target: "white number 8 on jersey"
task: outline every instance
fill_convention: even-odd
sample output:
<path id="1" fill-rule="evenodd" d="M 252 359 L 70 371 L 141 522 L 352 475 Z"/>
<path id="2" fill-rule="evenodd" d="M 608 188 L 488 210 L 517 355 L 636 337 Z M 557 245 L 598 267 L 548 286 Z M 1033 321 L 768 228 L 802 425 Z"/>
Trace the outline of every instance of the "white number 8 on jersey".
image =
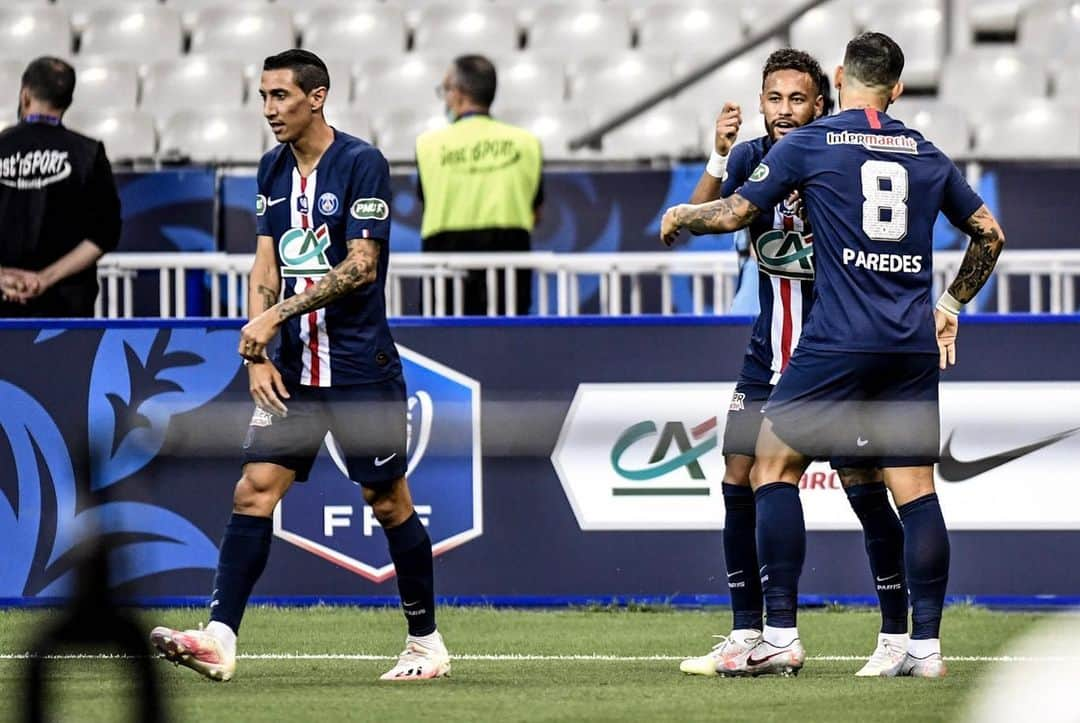
<path id="1" fill-rule="evenodd" d="M 863 230 L 871 240 L 900 242 L 907 234 L 908 173 L 901 164 L 890 161 L 868 160 L 861 166 L 861 181 L 864 198 L 863 211 Z M 881 220 L 881 209 L 888 209 L 891 217 L 886 221 Z M 888 181 L 890 186 L 888 190 L 882 188 L 882 181 Z"/>

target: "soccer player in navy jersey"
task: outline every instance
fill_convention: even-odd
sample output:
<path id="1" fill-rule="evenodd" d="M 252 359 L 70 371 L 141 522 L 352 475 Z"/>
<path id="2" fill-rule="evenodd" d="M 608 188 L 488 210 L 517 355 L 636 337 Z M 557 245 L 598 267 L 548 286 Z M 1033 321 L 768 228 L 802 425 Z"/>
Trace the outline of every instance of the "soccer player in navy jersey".
<path id="1" fill-rule="evenodd" d="M 940 371 L 954 363 L 959 311 L 977 294 L 991 274 L 1005 242 L 1000 225 L 949 158 L 919 134 L 884 112 L 902 91 L 903 52 L 890 37 L 870 31 L 848 42 L 843 67 L 836 72 L 842 112 L 786 134 L 733 196 L 705 204 L 672 206 L 661 221 L 661 239 L 672 244 L 684 228 L 694 233 L 719 233 L 744 227 L 798 189 L 814 231 L 816 298 L 799 344 L 766 407 L 750 478 L 755 498 L 758 549 L 767 619 L 760 642 L 726 667 L 734 674 L 797 673 L 806 658 L 796 627 L 797 587 L 805 555 L 805 527 L 796 483 L 813 457 L 867 456 L 880 465 L 903 524 L 905 565 L 912 605 L 912 637 L 904 660 L 880 674 L 943 677 L 947 671 L 940 652 L 940 627 L 949 567 L 949 539 L 934 487 L 933 465 L 939 454 L 938 384 Z M 956 279 L 934 306 L 932 300 L 932 229 L 939 211 L 971 238 Z"/>
<path id="2" fill-rule="evenodd" d="M 363 495 L 386 534 L 408 628 L 406 646 L 396 665 L 382 677 L 387 680 L 427 679 L 448 675 L 451 661 L 436 626 L 431 542 L 413 506 L 406 478 L 406 392 L 401 365 L 386 319 L 384 287 L 388 261 L 390 189 L 388 164 L 376 147 L 328 126 L 322 112 L 330 82 L 325 63 L 307 50 L 289 50 L 265 59 L 260 88 L 265 116 L 279 144 L 263 156 L 257 176 L 257 250 L 250 280 L 249 307 L 251 319 L 242 329 L 239 350 L 248 368 L 250 390 L 256 405 L 244 447 L 244 469 L 234 491 L 233 512 L 222 541 L 208 627 L 204 630 L 178 631 L 160 627 L 151 632 L 152 643 L 165 657 L 215 680 L 230 680 L 236 666 L 236 637 L 250 592 L 265 567 L 272 539 L 272 511 L 294 481 L 305 481 L 324 441 L 338 446 L 351 478 L 363 487 Z M 266 346 L 280 331 L 281 339 L 273 360 L 266 355 Z"/>
<path id="3" fill-rule="evenodd" d="M 705 675 L 725 674 L 727 665 L 759 642 L 763 625 L 763 602 L 755 535 L 756 515 L 750 477 L 758 434 L 763 420 L 762 409 L 790 361 L 813 298 L 813 237 L 795 199 L 786 199 L 759 214 L 749 226 L 750 244 L 759 265 L 759 311 L 728 412 L 723 443 L 725 471 L 722 487 L 726 511 L 723 542 L 734 627 L 707 655 L 682 661 L 679 668 L 685 673 Z M 827 78 L 812 55 L 786 47 L 771 53 L 763 68 L 761 102 L 766 135 L 732 146 L 740 126 L 740 108 L 727 102 L 717 120 L 715 150 L 689 202 L 702 203 L 732 196 L 745 182 L 779 139 L 823 115 L 832 98 Z M 864 529 L 866 547 L 882 613 L 877 649 L 857 675 L 872 676 L 902 660 L 907 648 L 908 599 L 903 574 L 903 529 L 889 502 L 880 471 L 868 459 L 832 459 L 851 504 Z"/>

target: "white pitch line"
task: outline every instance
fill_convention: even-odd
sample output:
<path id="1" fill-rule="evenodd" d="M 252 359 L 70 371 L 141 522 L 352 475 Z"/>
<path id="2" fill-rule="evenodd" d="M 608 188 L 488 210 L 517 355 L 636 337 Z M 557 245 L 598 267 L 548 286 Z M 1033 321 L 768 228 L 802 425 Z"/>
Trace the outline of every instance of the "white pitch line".
<path id="1" fill-rule="evenodd" d="M 655 655 L 647 656 L 626 656 L 594 654 L 548 655 L 516 654 L 462 654 L 452 656 L 454 660 L 469 661 L 514 662 L 660 662 L 683 660 L 686 656 Z M 397 659 L 393 656 L 367 654 L 322 653 L 254 653 L 250 654 L 239 654 L 237 658 L 243 660 L 306 660 L 386 661 Z M 1033 662 L 1037 663 L 1058 662 L 1080 662 L 1080 656 L 945 656 L 945 661 L 958 662 Z M 115 660 L 133 657 L 113 654 L 66 654 L 43 656 L 49 660 Z M 821 655 L 807 657 L 811 661 L 842 662 L 864 661 L 868 656 L 850 655 Z M 0 653 L 0 660 L 25 660 L 35 656 L 27 652 L 15 653 Z"/>

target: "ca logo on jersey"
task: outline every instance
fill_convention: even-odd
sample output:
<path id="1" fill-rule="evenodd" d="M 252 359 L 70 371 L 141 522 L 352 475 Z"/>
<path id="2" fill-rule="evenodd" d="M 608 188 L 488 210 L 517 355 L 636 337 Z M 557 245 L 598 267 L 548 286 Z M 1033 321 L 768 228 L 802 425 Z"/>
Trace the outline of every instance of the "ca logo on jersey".
<path id="1" fill-rule="evenodd" d="M 314 229 L 290 228 L 280 237 L 278 249 L 283 266 L 281 270 L 284 276 L 308 276 L 327 274 L 331 267 L 326 253 L 331 241 L 329 229 L 325 223 Z"/>
<path id="2" fill-rule="evenodd" d="M 805 235 L 801 232 L 795 230 L 773 229 L 760 235 L 754 242 L 759 268 L 766 273 L 772 276 L 797 280 L 814 280 L 812 233 Z"/>

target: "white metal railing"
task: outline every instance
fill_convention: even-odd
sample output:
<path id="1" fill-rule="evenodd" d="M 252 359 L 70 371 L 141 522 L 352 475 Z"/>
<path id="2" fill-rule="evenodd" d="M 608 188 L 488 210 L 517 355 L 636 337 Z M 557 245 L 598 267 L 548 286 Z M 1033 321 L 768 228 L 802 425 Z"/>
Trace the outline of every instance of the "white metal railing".
<path id="1" fill-rule="evenodd" d="M 644 309 L 643 282 L 651 277 L 660 281 L 660 314 L 674 314 L 674 280 L 689 278 L 693 314 L 722 313 L 730 306 L 737 282 L 738 262 L 733 252 L 657 252 L 557 254 L 549 252 L 501 253 L 400 253 L 391 255 L 386 289 L 388 314 L 404 316 L 404 282 L 411 279 L 420 282 L 422 316 L 462 315 L 463 282 L 468 271 L 484 271 L 487 285 L 490 317 L 497 314 L 495 289 L 501 276 L 506 289 L 507 315 L 514 316 L 516 270 L 529 270 L 537 276 L 537 307 L 541 315 L 574 316 L 581 312 L 581 280 L 590 277 L 598 279 L 600 315 L 640 314 Z M 185 317 L 188 271 L 208 273 L 211 315 L 234 318 L 247 316 L 247 277 L 254 255 L 215 253 L 109 253 L 97 263 L 102 289 L 97 302 L 97 316 L 111 318 L 132 317 L 134 309 L 134 280 L 139 273 L 157 272 L 159 317 Z M 996 310 L 1001 313 L 1014 311 L 1008 280 L 1019 277 L 1027 279 L 1029 296 L 1026 312 L 1066 313 L 1076 312 L 1076 286 L 1080 278 L 1080 250 L 1006 251 L 995 270 L 998 288 Z M 963 256 L 963 251 L 941 251 L 934 254 L 935 294 L 955 276 Z M 707 299 L 708 281 L 712 281 L 711 298 Z M 554 278 L 554 300 L 549 285 Z"/>

